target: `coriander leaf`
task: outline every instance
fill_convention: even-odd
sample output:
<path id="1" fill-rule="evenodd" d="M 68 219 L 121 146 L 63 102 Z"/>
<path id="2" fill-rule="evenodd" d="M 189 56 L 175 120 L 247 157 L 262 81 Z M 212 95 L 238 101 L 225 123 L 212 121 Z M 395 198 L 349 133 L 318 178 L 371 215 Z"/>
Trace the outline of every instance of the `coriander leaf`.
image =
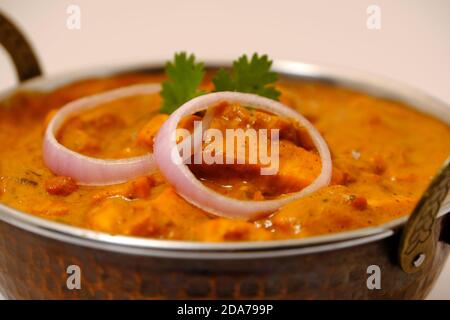
<path id="1" fill-rule="evenodd" d="M 196 63 L 194 54 L 189 55 L 185 52 L 175 53 L 173 61 L 166 63 L 165 69 L 168 79 L 162 83 L 162 89 L 160 94 L 163 100 L 163 103 L 160 112 L 169 114 L 173 112 L 185 102 L 204 93 L 198 88 L 202 81 L 205 73 L 203 63 Z"/>
<path id="2" fill-rule="evenodd" d="M 229 73 L 227 73 L 222 67 L 217 73 L 213 80 L 212 80 L 215 86 L 215 91 L 235 91 L 235 85 Z"/>
<path id="3" fill-rule="evenodd" d="M 277 81 L 278 75 L 274 72 L 270 71 L 272 64 L 267 55 L 258 56 L 255 52 L 250 61 L 246 55 L 241 56 L 239 59 L 234 61 L 231 73 L 229 73 L 221 68 L 213 79 L 213 82 L 215 86 L 215 91 L 236 91 L 249 93 L 253 93 L 276 100 L 278 99 L 280 92 L 274 87 L 273 83 Z"/>

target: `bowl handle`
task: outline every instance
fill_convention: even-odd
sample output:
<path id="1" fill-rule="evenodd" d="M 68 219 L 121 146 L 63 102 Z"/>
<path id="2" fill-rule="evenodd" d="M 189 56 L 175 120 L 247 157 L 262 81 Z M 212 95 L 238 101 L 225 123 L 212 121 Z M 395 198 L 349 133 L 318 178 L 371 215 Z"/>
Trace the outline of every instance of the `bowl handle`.
<path id="1" fill-rule="evenodd" d="M 439 232 L 435 232 L 436 220 L 439 210 L 441 206 L 448 194 L 450 186 L 450 158 L 448 158 L 425 192 L 422 196 L 404 227 L 400 242 L 399 253 L 399 262 L 402 269 L 407 273 L 413 273 L 422 270 L 427 264 L 433 260 L 434 255 L 440 236 Z M 444 229 L 450 229 L 450 223 L 444 224 Z M 448 234 L 450 230 L 441 230 L 441 234 Z"/>
<path id="2" fill-rule="evenodd" d="M 5 15 L 0 12 L 0 44 L 4 47 L 11 57 L 14 64 L 17 75 L 20 82 L 36 77 L 42 74 L 42 72 L 39 63 L 33 50 L 29 43 L 21 32 Z"/>

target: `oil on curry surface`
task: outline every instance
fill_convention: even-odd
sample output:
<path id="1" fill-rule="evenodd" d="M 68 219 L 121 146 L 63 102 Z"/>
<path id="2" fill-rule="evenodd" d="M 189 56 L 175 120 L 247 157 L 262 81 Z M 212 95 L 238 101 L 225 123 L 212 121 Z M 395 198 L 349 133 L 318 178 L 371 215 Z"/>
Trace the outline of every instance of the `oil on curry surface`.
<path id="1" fill-rule="evenodd" d="M 256 221 L 243 221 L 214 217 L 185 201 L 159 173 L 140 177 L 120 185 L 97 187 L 78 186 L 70 178 L 54 176 L 44 164 L 42 158 L 42 141 L 45 128 L 55 111 L 66 103 L 77 98 L 135 83 L 162 81 L 163 75 L 130 74 L 108 78 L 90 79 L 67 85 L 49 93 L 29 92 L 19 93 L 2 102 L 0 109 L 0 202 L 28 213 L 60 222 L 110 233 L 165 239 L 204 241 L 245 241 L 299 238 L 372 226 L 409 214 L 426 186 L 450 152 L 450 129 L 448 125 L 411 109 L 406 105 L 327 84 L 281 80 L 276 86 L 281 92 L 280 102 L 298 111 L 314 124 L 326 141 L 332 154 L 333 172 L 331 184 L 304 198 L 289 203 L 270 216 Z M 300 190 L 311 182 L 320 171 L 320 159 L 311 146 L 307 136 L 292 131 L 288 122 L 258 111 L 251 111 L 239 105 L 225 105 L 215 112 L 212 126 L 220 129 L 239 127 L 242 123 L 280 129 L 280 169 L 276 175 L 265 177 L 252 174 L 252 167 L 232 165 L 219 169 L 201 165 L 193 165 L 189 168 L 207 186 L 221 193 L 240 199 L 265 200 Z M 159 113 L 161 100 L 158 94 L 117 100 L 71 118 L 64 125 L 57 136 L 59 142 L 77 152 L 98 158 L 115 159 L 136 156 L 152 151 L 154 137 L 167 116 Z M 198 116 L 191 116 L 182 123 L 187 126 Z M 209 81 L 205 81 L 204 87 L 212 86 Z"/>

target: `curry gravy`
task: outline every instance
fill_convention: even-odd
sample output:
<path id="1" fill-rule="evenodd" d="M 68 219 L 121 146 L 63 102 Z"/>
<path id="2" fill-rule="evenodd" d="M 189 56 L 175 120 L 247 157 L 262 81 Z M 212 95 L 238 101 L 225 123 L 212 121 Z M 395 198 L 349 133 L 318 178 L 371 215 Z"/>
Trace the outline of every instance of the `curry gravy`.
<path id="1" fill-rule="evenodd" d="M 155 238 L 202 241 L 239 241 L 299 238 L 372 226 L 409 214 L 435 173 L 450 153 L 450 127 L 431 117 L 418 112 L 401 103 L 373 97 L 347 89 L 325 84 L 308 82 L 280 81 L 276 87 L 281 91 L 281 102 L 297 110 L 311 121 L 324 137 L 331 151 L 333 164 L 332 184 L 306 197 L 289 203 L 269 217 L 257 221 L 247 222 L 215 217 L 190 204 L 180 197 L 159 173 L 141 177 L 120 185 L 101 187 L 76 186 L 66 178 L 56 177 L 45 166 L 42 159 L 42 141 L 45 128 L 55 111 L 69 101 L 88 95 L 139 82 L 160 82 L 164 76 L 136 74 L 86 80 L 67 85 L 49 93 L 21 92 L 0 103 L 0 202 L 28 213 L 64 223 L 114 234 L 132 235 Z M 69 119 L 57 135 L 59 141 L 73 150 L 94 157 L 113 159 L 136 156 L 151 152 L 153 138 L 168 115 L 158 114 L 161 99 L 157 94 L 118 100 Z M 250 167 L 229 168 L 225 170 L 209 169 L 203 166 L 190 166 L 191 170 L 208 186 L 219 192 L 241 199 L 269 199 L 300 190 L 312 181 L 320 171 L 320 159 L 304 134 L 292 135 L 287 130 L 281 146 L 280 170 L 277 176 L 262 179 L 253 174 Z M 268 117 L 262 114 L 252 113 L 238 104 L 224 107 L 213 125 L 220 128 L 233 125 L 231 119 L 243 121 Z M 209 88 L 212 84 L 205 82 L 204 87 Z M 188 126 L 190 119 L 184 125 Z"/>

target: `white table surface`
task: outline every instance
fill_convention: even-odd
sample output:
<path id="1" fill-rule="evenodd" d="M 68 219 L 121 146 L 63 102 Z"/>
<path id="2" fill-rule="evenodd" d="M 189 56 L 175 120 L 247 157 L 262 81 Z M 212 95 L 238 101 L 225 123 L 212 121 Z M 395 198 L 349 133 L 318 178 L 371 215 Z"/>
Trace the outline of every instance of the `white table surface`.
<path id="1" fill-rule="evenodd" d="M 233 59 L 244 52 L 251 53 L 255 51 L 268 54 L 273 58 L 315 62 L 355 68 L 394 78 L 418 87 L 450 104 L 450 4 L 449 0 L 345 0 L 337 1 L 325 0 L 305 1 L 267 0 L 187 1 L 165 0 L 150 1 L 124 0 L 118 1 L 94 0 L 0 0 L 0 9 L 10 15 L 29 37 L 40 57 L 45 74 L 49 75 L 94 66 L 124 64 L 171 57 L 175 51 L 187 50 L 201 57 Z M 429 298 L 438 299 L 450 299 L 450 262 L 447 262 L 445 269 Z M 15 80 L 10 62 L 4 53 L 0 51 L 0 90 L 15 85 Z M 381 8 L 381 29 L 376 31 L 367 29 L 366 24 L 367 17 L 366 8 L 373 3 Z M 67 7 L 73 3 L 81 8 L 81 30 L 70 30 L 66 28 Z"/>

